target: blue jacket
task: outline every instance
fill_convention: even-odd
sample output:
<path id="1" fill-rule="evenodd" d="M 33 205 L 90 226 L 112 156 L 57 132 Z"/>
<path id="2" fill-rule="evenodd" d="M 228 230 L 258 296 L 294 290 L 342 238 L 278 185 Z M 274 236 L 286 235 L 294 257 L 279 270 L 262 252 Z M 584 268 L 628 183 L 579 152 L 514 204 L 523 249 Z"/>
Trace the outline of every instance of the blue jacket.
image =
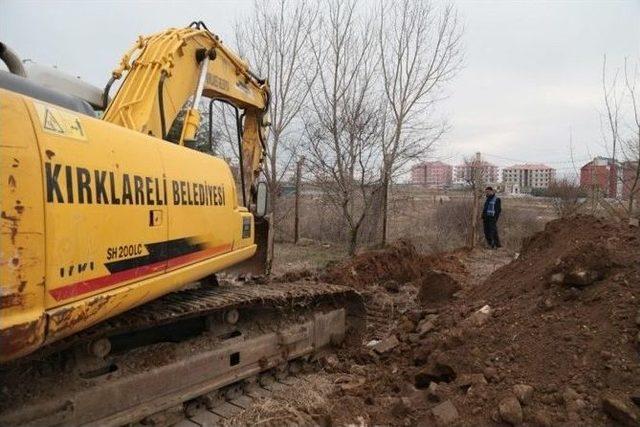
<path id="1" fill-rule="evenodd" d="M 482 218 L 485 219 L 489 218 L 493 218 L 497 221 L 500 215 L 501 211 L 501 199 L 494 194 L 494 195 L 486 197 L 482 214 Z"/>

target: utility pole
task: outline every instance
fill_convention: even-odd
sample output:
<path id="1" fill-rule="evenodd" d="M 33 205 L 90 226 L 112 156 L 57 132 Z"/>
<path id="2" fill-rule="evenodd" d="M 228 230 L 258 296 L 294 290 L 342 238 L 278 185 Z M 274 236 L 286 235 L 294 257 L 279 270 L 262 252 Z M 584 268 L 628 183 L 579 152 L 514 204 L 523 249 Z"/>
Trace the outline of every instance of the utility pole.
<path id="1" fill-rule="evenodd" d="M 299 239 L 299 204 L 301 188 L 301 178 L 302 168 L 305 159 L 303 155 L 298 161 L 296 165 L 295 188 L 295 194 L 294 217 L 294 243 L 297 244 Z"/>

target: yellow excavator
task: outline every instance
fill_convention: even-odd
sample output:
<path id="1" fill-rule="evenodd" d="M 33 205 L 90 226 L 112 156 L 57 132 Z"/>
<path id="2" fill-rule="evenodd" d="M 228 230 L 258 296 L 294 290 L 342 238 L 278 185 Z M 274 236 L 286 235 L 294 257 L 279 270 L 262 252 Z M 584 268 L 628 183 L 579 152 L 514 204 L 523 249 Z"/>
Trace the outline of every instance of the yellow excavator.
<path id="1" fill-rule="evenodd" d="M 139 39 L 122 59 L 101 95 L 69 85 L 44 84 L 34 79 L 10 48 L 0 43 L 0 55 L 10 72 L 0 72 L 0 226 L 0 371 L 6 384 L 20 384 L 25 363 L 40 363 L 70 352 L 78 359 L 99 359 L 82 372 L 92 378 L 109 373 L 111 390 L 78 388 L 60 398 L 59 392 L 43 392 L 47 404 L 27 401 L 0 406 L 0 424 L 82 424 L 119 425 L 195 396 L 315 350 L 345 336 L 349 304 L 353 304 L 354 294 L 342 288 L 281 285 L 214 286 L 217 271 L 235 269 L 255 274 L 268 272 L 270 264 L 269 220 L 267 216 L 266 184 L 260 180 L 269 120 L 269 84 L 250 71 L 248 64 L 224 45 L 202 22 L 194 22 L 186 28 L 171 29 Z M 126 350 L 140 342 L 179 341 L 199 328 L 219 338 L 218 344 L 205 349 L 216 369 L 190 365 L 184 356 L 166 363 L 152 377 L 125 375 L 111 357 L 132 358 Z M 227 160 L 194 149 L 201 121 L 198 108 L 204 96 L 213 102 L 228 104 L 235 113 L 240 158 L 238 186 Z M 278 331 L 268 339 L 243 332 L 239 318 L 254 325 L 276 306 L 314 306 L 331 300 L 332 307 L 308 312 L 308 321 Z M 165 374 L 172 386 L 156 383 Z M 51 404 L 51 393 L 60 399 L 60 407 Z M 170 128 L 177 128 L 175 140 L 169 141 Z M 129 398 L 135 386 L 137 399 Z M 173 388 L 176 377 L 184 381 Z M 104 110 L 98 119 L 95 109 Z"/>

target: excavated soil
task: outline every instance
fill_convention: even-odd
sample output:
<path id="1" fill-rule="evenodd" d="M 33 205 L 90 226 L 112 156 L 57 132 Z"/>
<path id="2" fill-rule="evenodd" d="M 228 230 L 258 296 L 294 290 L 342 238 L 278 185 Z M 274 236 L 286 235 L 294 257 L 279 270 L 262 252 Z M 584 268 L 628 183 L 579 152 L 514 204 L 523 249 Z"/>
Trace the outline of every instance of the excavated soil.
<path id="1" fill-rule="evenodd" d="M 342 402 L 345 409 L 334 410 L 331 415 L 335 424 L 356 422 L 356 414 L 369 424 L 414 425 L 505 425 L 523 423 L 530 425 L 600 425 L 614 423 L 603 409 L 603 401 L 619 424 L 636 425 L 640 400 L 640 303 L 640 230 L 624 224 L 615 224 L 591 217 L 581 217 L 553 221 L 525 242 L 517 259 L 500 268 L 481 283 L 463 283 L 462 289 L 437 310 L 422 308 L 419 300 L 398 317 L 393 335 L 400 341 L 394 349 L 380 355 L 368 347 L 344 349 L 339 355 L 341 370 L 366 379 L 362 386 L 346 390 L 338 388 L 331 397 Z M 421 274 L 422 280 L 436 279 L 432 283 L 436 300 L 449 281 L 429 272 Z M 513 398 L 521 390 L 522 403 Z M 501 255 L 486 250 L 487 257 Z"/>
<path id="2" fill-rule="evenodd" d="M 587 216 L 551 221 L 544 230 L 525 241 L 515 260 L 504 251 L 459 252 L 423 258 L 404 242 L 385 250 L 361 255 L 330 270 L 333 282 L 361 288 L 370 307 L 394 305 L 395 309 L 386 312 L 388 329 L 368 330 L 369 344 L 339 350 L 336 360 L 323 364 L 328 375 L 341 375 L 322 410 L 334 426 L 352 423 L 402 425 L 639 425 L 640 413 L 640 229 Z M 478 283 L 470 262 L 481 263 L 479 257 L 493 265 L 506 264 Z M 381 285 L 391 280 L 398 281 L 398 289 Z"/>
<path id="3" fill-rule="evenodd" d="M 464 266 L 460 260 L 460 256 L 464 251 L 433 255 L 421 255 L 409 241 L 400 240 L 383 249 L 367 252 L 328 268 L 320 277 L 326 282 L 354 287 L 365 291 L 371 286 L 377 284 L 383 284 L 390 281 L 396 282 L 400 285 L 423 279 L 425 274 L 435 271 L 444 272 L 453 277 L 459 279 L 465 277 L 467 273 Z"/>

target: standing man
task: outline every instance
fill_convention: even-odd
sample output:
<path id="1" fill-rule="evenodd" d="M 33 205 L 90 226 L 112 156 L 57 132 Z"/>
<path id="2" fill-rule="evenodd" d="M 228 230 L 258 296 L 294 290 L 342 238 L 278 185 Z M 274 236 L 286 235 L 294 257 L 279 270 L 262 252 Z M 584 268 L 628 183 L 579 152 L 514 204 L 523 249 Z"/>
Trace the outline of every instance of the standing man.
<path id="1" fill-rule="evenodd" d="M 489 186 L 485 190 L 486 198 L 482 214 L 485 238 L 490 249 L 495 249 L 501 247 L 498 234 L 497 224 L 501 211 L 501 200 L 497 197 L 493 188 Z"/>

